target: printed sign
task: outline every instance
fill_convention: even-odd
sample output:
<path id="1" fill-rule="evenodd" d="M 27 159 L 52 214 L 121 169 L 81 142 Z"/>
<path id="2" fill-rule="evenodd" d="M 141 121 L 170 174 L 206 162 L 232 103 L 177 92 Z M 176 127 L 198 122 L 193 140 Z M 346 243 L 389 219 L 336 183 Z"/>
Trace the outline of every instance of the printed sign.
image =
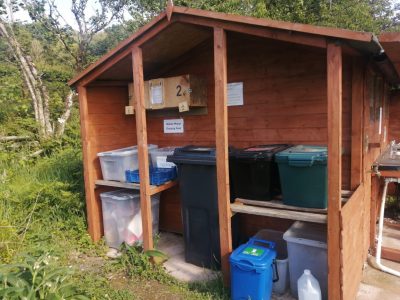
<path id="1" fill-rule="evenodd" d="M 151 104 L 162 104 L 163 102 L 163 86 L 161 85 L 152 85 L 151 88 Z"/>
<path id="2" fill-rule="evenodd" d="M 168 120 L 164 120 L 164 133 L 184 133 L 184 120 L 182 119 L 172 119 Z"/>
<path id="3" fill-rule="evenodd" d="M 228 101 L 227 105 L 230 106 L 236 106 L 243 105 L 243 82 L 237 82 L 233 83 L 229 83 L 227 86 L 227 95 Z"/>

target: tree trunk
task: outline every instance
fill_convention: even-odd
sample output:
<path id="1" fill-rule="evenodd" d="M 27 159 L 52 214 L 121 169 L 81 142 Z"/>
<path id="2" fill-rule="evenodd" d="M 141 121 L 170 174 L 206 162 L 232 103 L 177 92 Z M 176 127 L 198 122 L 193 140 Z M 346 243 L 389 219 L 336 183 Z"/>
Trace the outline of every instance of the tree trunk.
<path id="1" fill-rule="evenodd" d="M 71 114 L 71 110 L 73 105 L 73 99 L 76 95 L 76 94 L 72 89 L 65 100 L 65 104 L 64 113 L 59 117 L 57 121 L 57 125 L 55 127 L 55 135 L 58 137 L 62 136 L 64 132 L 66 124 Z"/>
<path id="2" fill-rule="evenodd" d="M 23 53 L 22 48 L 16 38 L 11 27 L 1 20 L 0 21 L 0 33 L 5 39 L 12 52 L 14 57 L 18 63 L 25 83 L 29 92 L 34 110 L 35 119 L 39 126 L 39 132 L 42 138 L 48 138 L 54 135 L 54 129 L 51 125 L 49 107 L 49 96 L 47 90 L 40 77 L 35 66 L 29 57 Z"/>

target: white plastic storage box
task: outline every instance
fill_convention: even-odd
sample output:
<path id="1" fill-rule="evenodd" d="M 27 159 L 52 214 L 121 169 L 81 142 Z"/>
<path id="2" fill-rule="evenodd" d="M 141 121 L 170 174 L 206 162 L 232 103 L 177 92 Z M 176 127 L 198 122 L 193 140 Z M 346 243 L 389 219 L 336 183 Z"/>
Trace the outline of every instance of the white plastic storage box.
<path id="1" fill-rule="evenodd" d="M 297 281 L 301 276 L 305 269 L 309 269 L 319 282 L 321 289 L 322 299 L 327 299 L 328 277 L 327 246 L 327 230 L 325 225 L 296 221 L 285 233 L 283 237 L 287 242 L 289 261 L 290 286 L 292 295 L 298 298 L 297 287 Z"/>
<path id="2" fill-rule="evenodd" d="M 105 180 L 112 180 L 117 181 L 126 182 L 125 173 L 126 170 L 134 170 L 138 169 L 138 159 L 137 152 L 138 154 L 137 146 L 133 146 L 129 147 L 105 152 L 101 152 L 97 154 L 100 160 L 101 168 L 104 181 Z M 149 144 L 148 147 L 149 151 L 157 148 L 157 145 L 153 145 Z"/>
<path id="3" fill-rule="evenodd" d="M 284 294 L 289 286 L 289 267 L 288 260 L 287 244 L 283 237 L 284 232 L 280 231 L 272 230 L 268 229 L 264 229 L 257 232 L 254 238 L 275 242 L 276 246 L 275 250 L 276 250 L 277 254 L 276 258 L 276 262 L 279 280 L 273 283 L 272 291 L 277 294 Z"/>
<path id="4" fill-rule="evenodd" d="M 104 227 L 104 233 L 106 244 L 110 247 L 118 249 L 123 242 L 127 243 L 129 245 L 142 242 L 142 223 L 140 203 L 140 196 L 139 192 L 123 190 L 117 190 L 115 191 L 101 193 L 100 195 L 102 202 L 103 221 Z M 152 205 L 153 233 L 154 235 L 158 233 L 159 213 L 159 209 L 160 193 L 151 196 Z"/>
<path id="5" fill-rule="evenodd" d="M 158 168 L 172 168 L 177 166 L 175 164 L 171 162 L 167 162 L 167 156 L 175 154 L 174 153 L 174 152 L 177 147 L 163 147 L 165 148 L 160 148 L 152 149 L 150 152 L 152 164 L 153 167 Z"/>

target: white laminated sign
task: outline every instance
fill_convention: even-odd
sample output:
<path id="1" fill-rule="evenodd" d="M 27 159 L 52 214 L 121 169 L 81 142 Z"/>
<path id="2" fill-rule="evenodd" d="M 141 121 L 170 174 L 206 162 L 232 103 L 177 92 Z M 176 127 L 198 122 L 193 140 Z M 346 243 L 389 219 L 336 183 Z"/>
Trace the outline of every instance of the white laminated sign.
<path id="1" fill-rule="evenodd" d="M 167 120 L 164 120 L 164 133 L 184 133 L 184 120 L 182 119 L 171 119 Z"/>
<path id="2" fill-rule="evenodd" d="M 237 106 L 242 105 L 244 104 L 243 95 L 243 82 L 233 82 L 235 83 L 231 83 L 227 84 L 227 95 L 228 101 L 227 105 L 230 106 Z"/>

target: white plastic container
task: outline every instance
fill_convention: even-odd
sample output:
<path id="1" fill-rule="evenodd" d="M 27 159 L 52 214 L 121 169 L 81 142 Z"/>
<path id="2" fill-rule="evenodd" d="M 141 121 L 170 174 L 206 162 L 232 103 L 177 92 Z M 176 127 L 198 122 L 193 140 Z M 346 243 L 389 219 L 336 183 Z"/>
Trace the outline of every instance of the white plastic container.
<path id="1" fill-rule="evenodd" d="M 286 231 L 283 237 L 287 242 L 289 262 L 290 286 L 292 295 L 298 298 L 297 282 L 305 269 L 310 270 L 320 284 L 322 299 L 327 299 L 328 274 L 327 251 L 327 233 L 325 225 L 297 221 L 292 225 L 290 229 Z"/>
<path id="2" fill-rule="evenodd" d="M 320 286 L 317 279 L 311 274 L 310 270 L 306 269 L 303 274 L 298 280 L 297 285 L 299 300 L 321 300 L 321 291 Z"/>
<path id="3" fill-rule="evenodd" d="M 104 230 L 104 235 L 106 240 L 106 244 L 110 247 L 118 249 L 123 242 L 131 245 L 135 243 L 140 243 L 143 241 L 142 236 L 142 222 L 140 204 L 140 195 L 138 192 L 123 190 L 118 190 L 99 194 L 102 201 L 102 206 Z M 159 209 L 160 193 L 151 196 L 152 205 L 153 231 L 154 235 L 158 233 Z"/>
<path id="4" fill-rule="evenodd" d="M 128 147 L 105 152 L 101 152 L 97 154 L 99 158 L 103 177 L 104 180 L 111 180 L 123 182 L 126 182 L 125 173 L 126 170 L 138 170 L 138 161 L 137 152 L 138 154 L 137 146 L 132 146 Z M 157 148 L 157 145 L 153 145 L 149 144 L 148 147 L 149 151 Z"/>
<path id="5" fill-rule="evenodd" d="M 277 257 L 276 258 L 277 269 L 279 277 L 279 280 L 273 283 L 273 287 L 272 289 L 273 293 L 281 295 L 285 293 L 289 286 L 289 268 L 288 264 L 289 260 L 288 261 L 287 245 L 283 237 L 284 232 L 274 230 L 266 229 L 258 231 L 255 237 L 261 239 L 275 242 L 276 244 Z"/>
<path id="6" fill-rule="evenodd" d="M 165 147 L 163 148 L 158 148 L 150 150 L 151 159 L 153 168 L 154 167 L 161 168 L 172 168 L 177 166 L 175 164 L 171 162 L 167 162 L 167 156 L 172 155 L 173 155 L 174 151 L 177 147 Z"/>

